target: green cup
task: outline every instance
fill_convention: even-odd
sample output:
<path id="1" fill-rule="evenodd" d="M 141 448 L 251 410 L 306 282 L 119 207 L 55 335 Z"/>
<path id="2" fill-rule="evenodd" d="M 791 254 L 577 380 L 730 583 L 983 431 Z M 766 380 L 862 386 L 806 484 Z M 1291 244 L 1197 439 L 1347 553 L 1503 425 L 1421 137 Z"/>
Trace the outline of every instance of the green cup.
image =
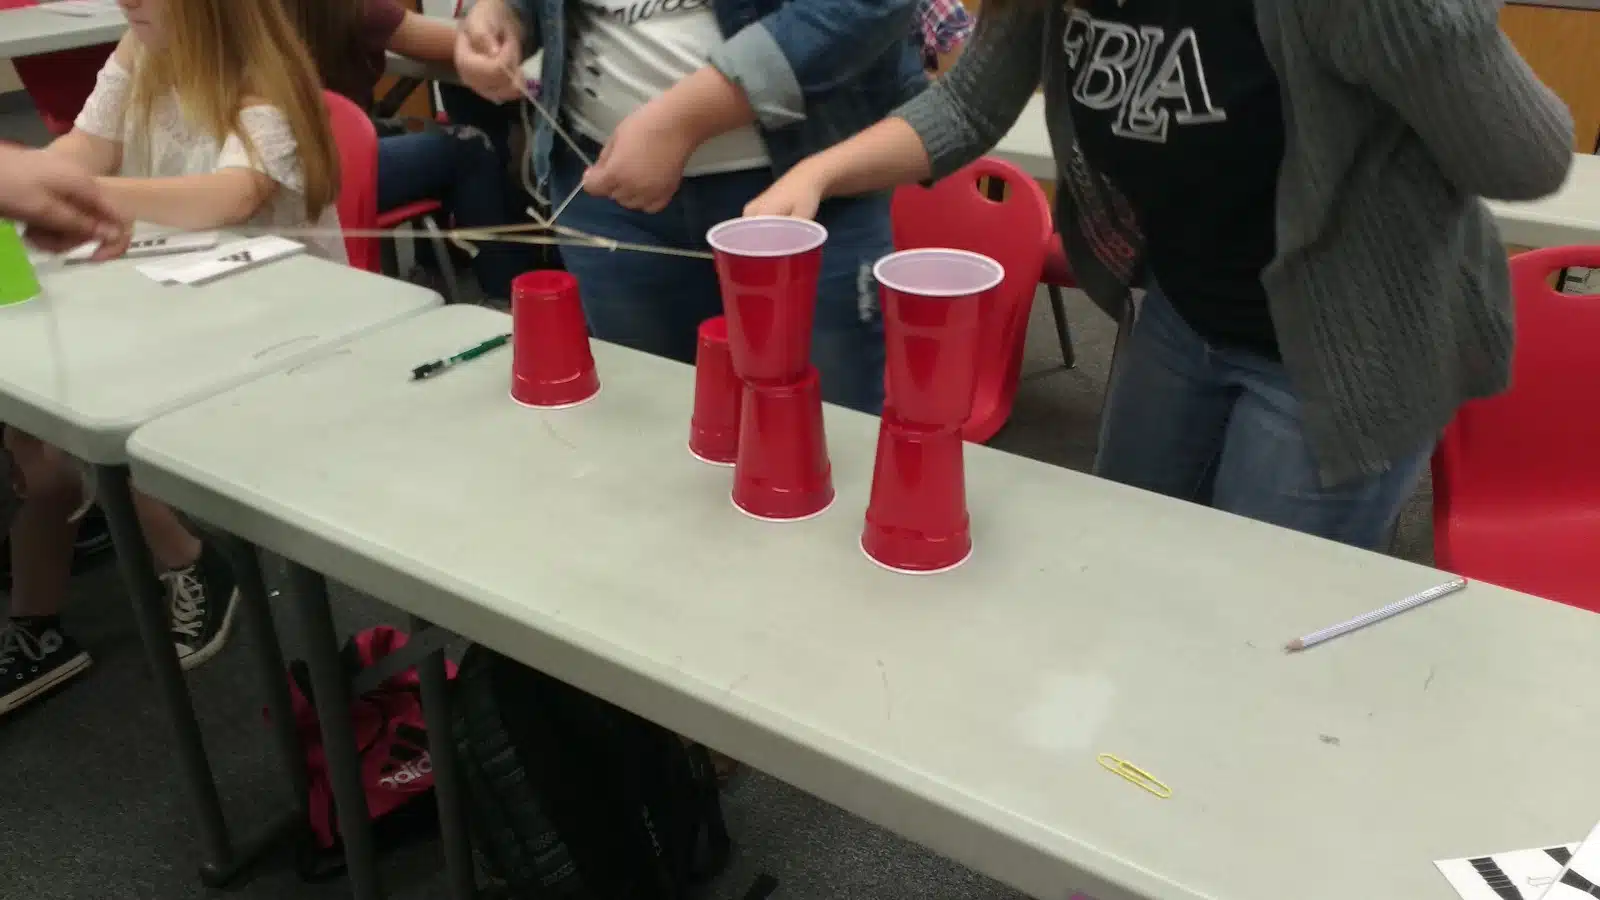
<path id="1" fill-rule="evenodd" d="M 26 249 L 14 222 L 0 219 L 0 306 L 7 306 L 28 301 L 39 295 L 41 288 Z"/>

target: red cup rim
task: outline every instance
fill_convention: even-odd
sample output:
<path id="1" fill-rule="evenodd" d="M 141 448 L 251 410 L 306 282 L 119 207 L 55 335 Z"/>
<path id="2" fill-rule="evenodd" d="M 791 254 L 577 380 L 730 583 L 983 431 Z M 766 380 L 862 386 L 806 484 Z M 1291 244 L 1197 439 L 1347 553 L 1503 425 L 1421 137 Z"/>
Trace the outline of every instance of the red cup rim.
<path id="1" fill-rule="evenodd" d="M 728 340 L 728 330 L 726 318 L 722 316 L 715 316 L 702 322 L 699 328 L 701 338 L 715 342 L 724 343 Z"/>
<path id="2" fill-rule="evenodd" d="M 961 559 L 949 565 L 935 569 L 916 569 L 899 567 L 873 556 L 867 549 L 865 534 L 857 543 L 864 556 L 874 564 L 883 569 L 892 573 L 916 576 L 923 576 L 945 574 L 963 566 L 971 560 L 976 548 L 975 541 Z"/>
<path id="3" fill-rule="evenodd" d="M 513 293 L 544 295 L 557 294 L 577 287 L 576 278 L 567 272 L 559 270 L 536 270 L 523 273 L 514 278 L 512 284 Z"/>
<path id="4" fill-rule="evenodd" d="M 729 255 L 748 258 L 778 258 L 799 255 L 819 248 L 828 240 L 827 229 L 815 221 L 796 217 L 770 216 L 750 216 L 727 220 L 712 227 L 707 233 L 706 240 L 714 250 Z M 783 223 L 798 226 L 809 233 L 806 241 L 795 246 L 777 250 L 759 251 L 739 248 L 730 244 L 729 240 L 735 232 L 746 230 L 759 230 L 777 223 Z"/>
<path id="5" fill-rule="evenodd" d="M 901 293 L 930 298 L 953 298 L 966 297 L 992 290 L 1004 281 L 1005 268 L 997 261 L 982 254 L 951 248 L 921 248 L 895 252 L 880 259 L 873 267 L 873 276 L 878 283 Z M 948 288 L 913 287 L 894 277 L 890 271 L 897 266 L 920 259 L 934 258 L 959 259 L 990 270 L 985 277 L 973 279 L 971 283 Z"/>

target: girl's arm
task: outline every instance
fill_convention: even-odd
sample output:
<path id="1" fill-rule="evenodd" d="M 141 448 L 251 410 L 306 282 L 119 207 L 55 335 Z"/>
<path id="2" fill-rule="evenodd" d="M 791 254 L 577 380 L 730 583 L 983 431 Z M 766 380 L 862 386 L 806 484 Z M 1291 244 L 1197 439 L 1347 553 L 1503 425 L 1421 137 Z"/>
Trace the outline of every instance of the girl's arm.
<path id="1" fill-rule="evenodd" d="M 149 178 L 102 178 L 100 187 L 117 211 L 126 217 L 165 226 L 193 230 L 224 228 L 249 221 L 281 191 L 304 193 L 304 172 L 293 130 L 279 109 L 264 105 L 248 105 L 239 113 L 239 133 L 230 135 L 222 144 L 213 171 L 185 175 Z"/>
<path id="2" fill-rule="evenodd" d="M 1369 89 L 1382 101 L 1395 109 L 1425 142 L 1443 173 L 1463 191 L 1495 199 L 1533 200 L 1559 190 L 1573 161 L 1573 120 L 1564 103 L 1531 70 L 1499 28 L 1497 0 L 1359 0 L 1343 3 L 1299 0 L 1306 33 L 1323 41 L 1322 49 L 1329 64 L 1346 80 Z"/>
<path id="3" fill-rule="evenodd" d="M 388 49 L 399 55 L 425 62 L 443 64 L 453 64 L 457 31 L 453 23 L 432 18 L 407 10 L 400 24 L 388 41 Z"/>
<path id="4" fill-rule="evenodd" d="M 793 171 L 797 178 L 810 180 L 823 196 L 851 196 L 941 177 L 963 166 L 992 149 L 1017 121 L 1040 80 L 1044 14 L 1041 7 L 1019 0 L 1008 11 L 981 14 L 975 37 L 953 67 L 921 94 L 895 111 L 890 117 L 846 141 L 805 160 Z"/>
<path id="5" fill-rule="evenodd" d="M 46 148 L 49 153 L 62 156 L 92 175 L 103 176 L 116 172 L 120 167 L 122 144 L 74 127 L 72 131 L 55 140 Z"/>
<path id="6" fill-rule="evenodd" d="M 109 175 L 121 168 L 122 138 L 131 90 L 131 73 L 135 64 L 136 40 L 131 33 L 124 36 L 97 76 L 96 84 L 75 121 L 73 130 L 50 144 L 48 151 L 66 157 L 93 175 Z"/>
<path id="7" fill-rule="evenodd" d="M 203 230 L 228 227 L 248 221 L 279 189 L 278 184 L 262 172 L 243 168 L 230 168 L 206 174 L 149 178 L 105 177 L 98 179 L 102 194 L 121 218 L 188 230 Z"/>

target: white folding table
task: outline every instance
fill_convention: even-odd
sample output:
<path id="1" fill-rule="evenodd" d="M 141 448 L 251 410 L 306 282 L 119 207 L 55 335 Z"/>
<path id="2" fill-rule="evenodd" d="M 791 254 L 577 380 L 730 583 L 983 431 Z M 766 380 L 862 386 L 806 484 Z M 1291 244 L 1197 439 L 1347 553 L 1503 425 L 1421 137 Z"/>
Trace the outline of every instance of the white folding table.
<path id="1" fill-rule="evenodd" d="M 120 10 L 114 7 L 88 16 L 67 15 L 49 10 L 47 3 L 37 6 L 0 10 L 0 60 L 10 59 L 116 42 L 127 29 L 127 20 Z"/>
<path id="2" fill-rule="evenodd" d="M 556 413 L 521 409 L 507 398 L 510 352 L 498 352 L 418 384 L 409 369 L 507 330 L 505 315 L 449 306 L 350 343 L 344 351 L 185 408 L 139 429 L 128 450 L 143 489 L 289 559 L 305 585 L 338 580 L 725 752 L 1041 899 L 1064 900 L 1078 890 L 1102 900 L 1455 900 L 1431 860 L 1582 835 L 1595 819 L 1600 617 L 1484 584 L 1298 656 L 1281 651 L 1287 640 L 1434 585 L 1444 574 L 973 445 L 966 467 L 976 551 L 968 565 L 942 576 L 910 577 L 882 571 L 863 557 L 857 542 L 871 475 L 876 419 L 829 407 L 826 420 L 838 500 L 822 517 L 793 525 L 752 521 L 729 505 L 730 472 L 694 461 L 685 449 L 693 380 L 689 367 L 595 342 L 603 390 L 592 403 Z M 1163 800 L 1101 768 L 1103 752 L 1144 767 L 1173 789 Z M 354 824 L 365 810 L 358 794 L 341 819 Z"/>
<path id="3" fill-rule="evenodd" d="M 43 294 L 31 301 L 0 309 L 0 422 L 34 435 L 93 466 L 104 511 L 149 660 L 174 729 L 185 783 L 196 806 L 202 845 L 202 877 L 211 885 L 226 881 L 271 839 L 273 827 L 236 846 L 230 837 L 169 630 L 168 611 L 132 503 L 125 450 L 128 437 L 144 422 L 249 381 L 333 353 L 345 342 L 441 303 L 437 295 L 424 289 L 303 255 L 281 260 L 198 287 L 162 285 L 136 272 L 136 260 L 47 268 L 40 272 Z M 240 580 L 256 628 L 272 629 L 252 555 Z M 263 671 L 275 705 L 288 710 L 282 663 L 273 640 L 264 640 Z M 293 726 L 287 715 L 276 715 L 279 740 L 293 741 Z"/>

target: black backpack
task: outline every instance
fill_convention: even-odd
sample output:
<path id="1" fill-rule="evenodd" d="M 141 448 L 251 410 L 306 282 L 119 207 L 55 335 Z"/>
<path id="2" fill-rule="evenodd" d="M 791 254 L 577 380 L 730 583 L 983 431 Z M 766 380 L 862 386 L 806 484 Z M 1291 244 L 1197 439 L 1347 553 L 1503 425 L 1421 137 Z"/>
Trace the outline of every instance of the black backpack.
<path id="1" fill-rule="evenodd" d="M 705 749 L 641 718 L 476 645 L 464 655 L 456 684 L 454 733 L 460 755 L 480 865 L 517 900 L 683 900 L 691 889 L 720 873 L 727 864 L 731 846 L 722 815 L 715 771 Z"/>

